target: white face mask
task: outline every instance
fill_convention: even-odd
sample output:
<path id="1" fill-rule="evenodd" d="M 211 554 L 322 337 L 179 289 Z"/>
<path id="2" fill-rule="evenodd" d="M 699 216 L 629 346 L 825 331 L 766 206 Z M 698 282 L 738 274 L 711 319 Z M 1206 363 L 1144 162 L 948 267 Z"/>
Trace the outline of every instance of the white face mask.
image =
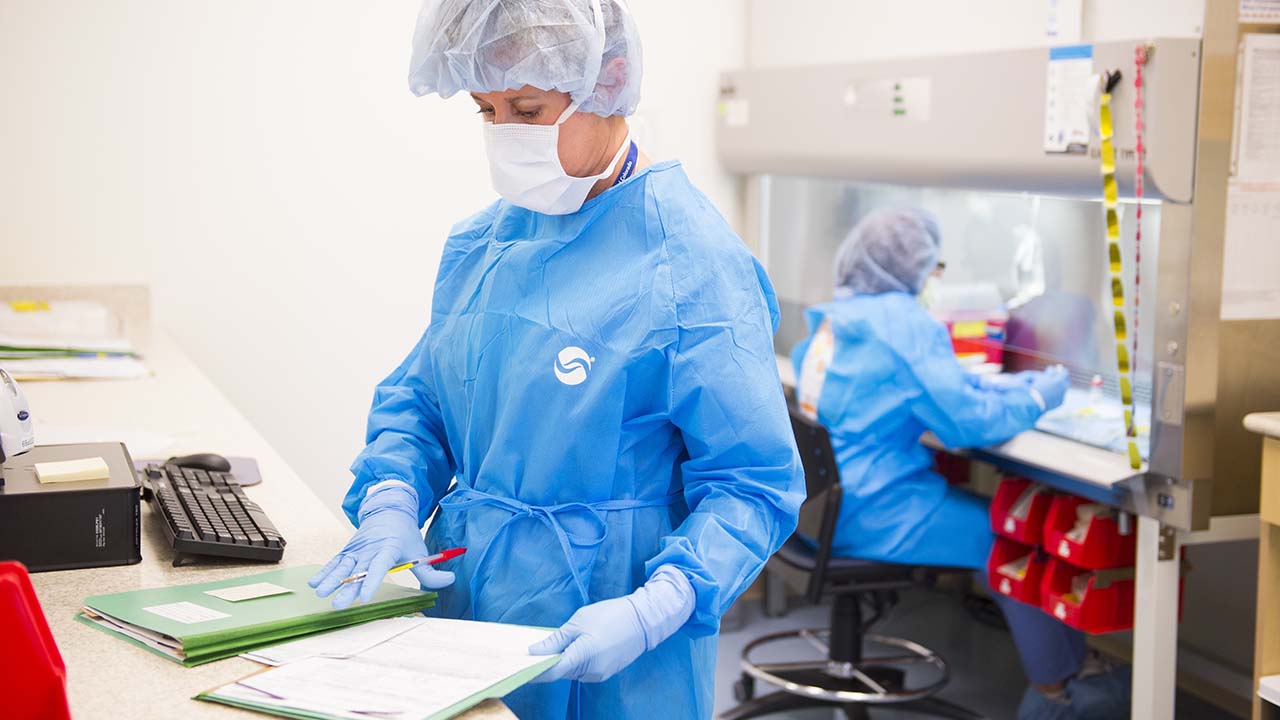
<path id="1" fill-rule="evenodd" d="M 570 176 L 563 168 L 558 154 L 559 128 L 577 109 L 578 104 L 571 104 L 553 125 L 536 125 L 517 123 L 485 123 L 484 136 L 492 183 L 496 191 L 510 204 L 545 214 L 560 215 L 572 213 L 580 209 L 592 187 L 599 181 L 610 176 L 630 143 L 630 135 L 624 140 L 615 156 L 601 174 L 585 177 Z"/>
<path id="2" fill-rule="evenodd" d="M 926 308 L 930 308 L 936 304 L 939 288 L 941 284 L 939 279 L 935 275 L 930 275 L 925 281 L 917 297 L 919 304 Z"/>

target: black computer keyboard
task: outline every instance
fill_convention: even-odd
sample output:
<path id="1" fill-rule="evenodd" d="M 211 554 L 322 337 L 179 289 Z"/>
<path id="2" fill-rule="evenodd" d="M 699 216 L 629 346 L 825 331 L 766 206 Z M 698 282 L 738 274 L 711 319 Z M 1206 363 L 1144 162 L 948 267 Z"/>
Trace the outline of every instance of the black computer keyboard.
<path id="1" fill-rule="evenodd" d="M 163 530 L 176 552 L 173 564 L 177 566 L 185 563 L 188 555 L 206 555 L 276 562 L 281 559 L 286 542 L 259 506 L 248 498 L 232 474 L 167 464 L 147 466 L 143 479 L 150 491 L 149 499 L 163 520 Z"/>

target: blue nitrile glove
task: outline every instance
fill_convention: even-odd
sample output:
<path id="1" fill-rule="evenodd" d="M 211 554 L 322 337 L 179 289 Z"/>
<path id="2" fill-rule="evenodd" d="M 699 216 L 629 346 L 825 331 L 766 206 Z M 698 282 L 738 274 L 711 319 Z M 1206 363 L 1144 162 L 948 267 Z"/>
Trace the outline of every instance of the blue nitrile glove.
<path id="1" fill-rule="evenodd" d="M 600 682 L 608 679 L 629 665 L 644 652 L 652 650 L 682 627 L 691 615 L 695 604 L 694 590 L 687 577 L 672 565 L 660 566 L 648 581 L 630 595 L 590 604 L 577 610 L 562 627 L 542 641 L 531 646 L 529 652 L 536 655 L 563 653 L 559 661 L 538 678 L 536 682 L 550 682 L 566 678 L 586 682 Z"/>
<path id="2" fill-rule="evenodd" d="M 1044 411 L 1051 410 L 1061 405 L 1070 386 L 1070 379 L 1067 370 L 1061 365 L 1054 365 L 1032 378 L 1029 389 L 1033 396 Z"/>
<path id="3" fill-rule="evenodd" d="M 415 491 L 405 483 L 389 482 L 372 487 L 358 511 L 359 528 L 340 552 L 308 581 L 321 598 L 334 594 L 332 604 L 335 609 L 343 609 L 350 606 L 357 597 L 363 602 L 371 601 L 388 570 L 397 564 L 429 555 L 418 520 L 418 503 Z M 454 583 L 454 574 L 423 565 L 410 569 L 424 589 L 439 589 Z M 341 580 L 360 572 L 369 572 L 364 580 L 341 585 Z"/>

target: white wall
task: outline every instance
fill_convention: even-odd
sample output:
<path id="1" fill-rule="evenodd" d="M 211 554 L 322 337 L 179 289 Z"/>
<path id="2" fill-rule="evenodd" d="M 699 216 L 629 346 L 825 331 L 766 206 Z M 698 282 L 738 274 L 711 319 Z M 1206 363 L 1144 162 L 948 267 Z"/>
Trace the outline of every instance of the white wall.
<path id="1" fill-rule="evenodd" d="M 217 3 L 138 0 L 130 2 L 8 0 L 0 4 L 0 86 L 7 90 L 0 122 L 0 283 L 151 282 L 157 317 L 252 422 L 334 509 L 349 480 L 346 468 L 362 444 L 363 423 L 373 385 L 397 364 L 425 327 L 439 253 L 450 224 L 492 200 L 477 120 L 468 99 L 413 98 L 404 80 L 418 0 L 368 3 L 289 0 L 221 0 Z M 740 214 L 736 180 L 719 170 L 711 149 L 718 71 L 744 64 L 743 0 L 690 3 L 669 0 L 633 2 L 645 45 L 645 83 L 638 126 L 646 151 L 657 159 L 681 157 L 692 177 L 732 220 Z"/>
<path id="2" fill-rule="evenodd" d="M 750 21 L 748 55 L 752 64 L 759 67 L 804 65 L 902 57 L 915 57 L 1044 45 L 1049 6 L 1047 0 L 915 0 L 911 2 L 885 2 L 881 0 L 748 0 Z M 1205 0 L 1083 0 L 1082 40 L 1088 42 L 1161 36 L 1198 36 Z"/>

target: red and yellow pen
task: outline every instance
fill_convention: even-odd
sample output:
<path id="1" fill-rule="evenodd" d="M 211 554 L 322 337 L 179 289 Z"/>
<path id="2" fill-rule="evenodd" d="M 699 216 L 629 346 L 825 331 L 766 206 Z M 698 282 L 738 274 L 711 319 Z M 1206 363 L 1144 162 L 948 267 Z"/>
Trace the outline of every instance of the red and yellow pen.
<path id="1" fill-rule="evenodd" d="M 422 565 L 432 565 L 460 556 L 466 552 L 466 548 L 452 548 L 433 555 L 409 561 L 393 567 L 388 570 L 388 574 L 413 568 Z M 368 572 L 361 572 L 342 580 L 340 584 L 345 584 L 362 580 L 367 576 Z"/>

